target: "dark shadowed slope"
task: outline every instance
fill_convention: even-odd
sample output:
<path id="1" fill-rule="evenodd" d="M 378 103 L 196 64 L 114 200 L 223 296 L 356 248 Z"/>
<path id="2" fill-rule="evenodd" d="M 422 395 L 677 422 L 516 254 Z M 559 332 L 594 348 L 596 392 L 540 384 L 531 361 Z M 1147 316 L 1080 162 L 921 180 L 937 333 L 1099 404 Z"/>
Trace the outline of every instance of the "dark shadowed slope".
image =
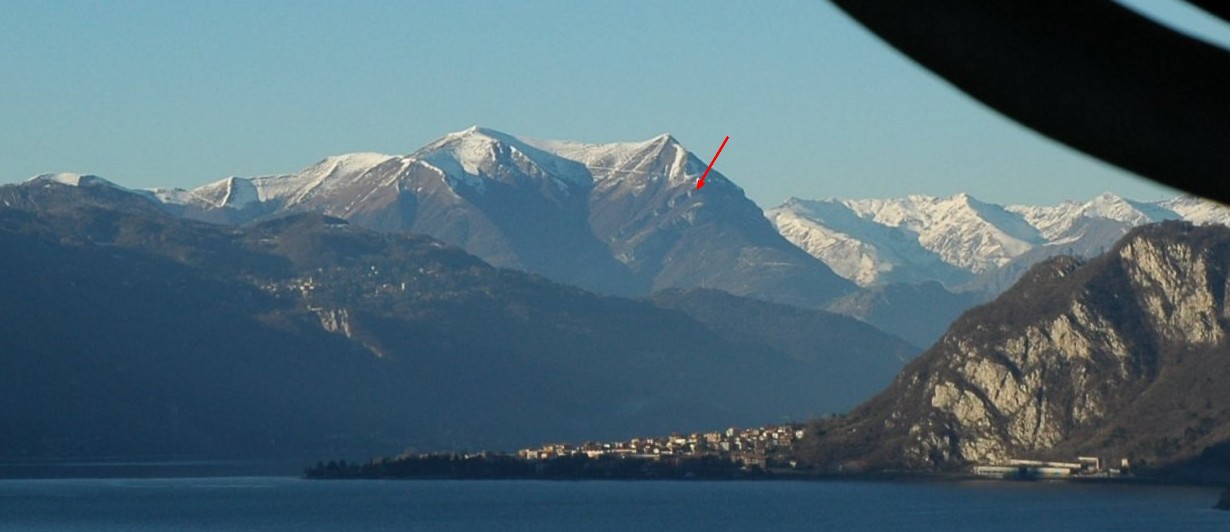
<path id="1" fill-rule="evenodd" d="M 0 187 L 0 259 L 4 273 L 0 301 L 0 362 L 7 385 L 0 388 L 0 424 L 21 428 L 0 435 L 0 453 L 11 456 L 86 455 L 283 456 L 308 452 L 388 453 L 411 446 L 423 449 L 506 449 L 548 440 L 580 440 L 763 423 L 840 410 L 858 399 L 832 391 L 853 389 L 828 364 L 854 345 L 901 345 L 881 333 L 855 323 L 833 322 L 832 337 L 851 340 L 812 358 L 764 341 L 765 332 L 729 339 L 686 313 L 642 302 L 595 295 L 512 270 L 498 269 L 430 237 L 375 233 L 323 215 L 299 214 L 240 228 L 187 221 L 162 214 L 148 200 L 125 193 L 48 183 Z"/>
<path id="2" fill-rule="evenodd" d="M 714 335 L 735 343 L 771 346 L 775 350 L 809 365 L 825 368 L 826 374 L 841 375 L 841 379 L 829 379 L 819 390 L 836 408 L 829 413 L 844 412 L 869 396 L 868 391 L 880 389 L 877 383 L 888 384 L 906 362 L 919 353 L 917 348 L 898 338 L 880 333 L 875 327 L 843 315 L 738 297 L 721 291 L 697 289 L 684 291 L 675 289 L 655 293 L 651 301 L 660 307 L 680 310 L 707 327 Z"/>

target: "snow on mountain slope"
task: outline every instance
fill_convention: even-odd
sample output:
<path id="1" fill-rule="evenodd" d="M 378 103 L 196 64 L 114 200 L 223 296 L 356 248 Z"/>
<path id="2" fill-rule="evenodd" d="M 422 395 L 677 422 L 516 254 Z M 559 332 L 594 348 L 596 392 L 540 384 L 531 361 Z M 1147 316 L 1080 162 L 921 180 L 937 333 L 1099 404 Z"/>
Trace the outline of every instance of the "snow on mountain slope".
<path id="1" fill-rule="evenodd" d="M 944 262 L 976 273 L 988 270 L 1003 264 L 1041 241 L 1036 229 L 1001 207 L 981 202 L 965 194 L 959 194 L 948 198 L 914 195 L 898 200 L 868 200 L 846 201 L 847 205 L 861 216 L 886 226 L 902 228 L 916 235 L 921 246 L 939 255 Z"/>
<path id="2" fill-rule="evenodd" d="M 466 185 L 480 192 L 485 189 L 485 181 L 489 179 L 515 184 L 516 180 L 550 181 L 562 191 L 578 186 L 587 187 L 592 185 L 593 179 L 584 165 L 547 152 L 517 138 L 491 129 L 475 126 L 463 131 L 451 133 L 413 153 L 411 157 L 421 160 L 441 170 L 452 179 L 459 179 Z"/>
<path id="3" fill-rule="evenodd" d="M 329 157 L 293 174 L 272 175 L 247 178 L 234 176 L 200 186 L 190 191 L 179 189 L 154 189 L 150 191 L 161 201 L 168 204 L 218 209 L 226 208 L 239 210 L 262 204 L 276 204 L 278 208 L 291 206 L 301 203 L 318 194 L 324 193 L 335 187 L 348 183 L 375 167 L 395 157 L 374 153 L 354 153 Z"/>
<path id="4" fill-rule="evenodd" d="M 90 174 L 64 173 L 47 173 L 28 178 L 22 185 L 27 186 L 36 186 L 41 184 L 45 186 L 64 186 L 107 189 L 135 195 L 150 201 L 157 205 L 167 203 L 164 199 L 165 193 L 162 197 L 153 191 L 148 190 L 132 189 L 119 185 L 99 176 Z"/>
<path id="5" fill-rule="evenodd" d="M 948 198 L 914 195 L 901 199 L 831 200 L 808 202 L 792 199 L 769 212 L 770 218 L 787 238 L 847 277 L 865 286 L 902 279 L 911 281 L 936 280 L 949 284 L 961 280 L 954 268 L 973 274 L 993 269 L 1043 242 L 1037 230 L 1020 216 L 995 205 L 982 202 L 962 193 Z M 906 267 L 933 271 L 901 272 Z"/>
<path id="6" fill-rule="evenodd" d="M 1219 203 L 1189 195 L 1182 195 L 1171 199 L 1159 202 L 1158 206 L 1163 207 L 1177 214 L 1183 219 L 1198 224 L 1220 224 L 1230 226 L 1230 207 Z"/>
<path id="7" fill-rule="evenodd" d="M 1126 199 L 1112 193 L 1106 192 L 1096 197 L 1085 204 L 1084 215 L 1093 218 L 1104 218 L 1136 225 L 1140 225 L 1178 218 L 1176 213 L 1158 204 L 1141 202 Z"/>
<path id="8" fill-rule="evenodd" d="M 862 217 L 848 205 L 839 200 L 808 201 L 790 197 L 782 206 L 766 211 L 766 215 L 782 235 L 794 243 L 825 262 L 839 274 L 863 286 L 894 282 L 915 283 L 935 279 L 944 279 L 946 284 L 953 284 L 969 278 L 968 272 L 947 263 L 936 253 L 923 247 L 919 241 L 918 235 L 905 228 L 880 224 L 871 219 Z"/>
<path id="9" fill-rule="evenodd" d="M 668 134 L 641 141 L 600 144 L 525 139 L 477 126 L 445 135 L 406 156 L 360 153 L 329 157 L 295 173 L 249 177 L 229 177 L 190 190 L 166 189 L 139 192 L 175 216 L 224 224 L 246 224 L 293 212 L 318 212 L 347 219 L 356 225 L 381 231 L 412 231 L 426 234 L 462 248 L 493 265 L 524 270 L 601 293 L 644 296 L 658 289 L 703 287 L 815 308 L 855 287 L 782 237 L 740 188 L 715 169 L 702 192 L 693 185 L 707 166 Z M 79 183 L 83 178 L 62 175 L 55 180 Z"/>
<path id="10" fill-rule="evenodd" d="M 766 213 L 783 236 L 826 263 L 843 276 L 865 286 L 899 282 L 937 281 L 954 288 L 962 276 L 940 275 L 930 263 L 918 259 L 932 256 L 947 265 L 978 277 L 997 276 L 995 282 L 981 281 L 978 286 L 1006 286 L 1032 263 L 1049 256 L 1066 253 L 1092 254 L 1107 248 L 1131 227 L 1178 218 L 1197 223 L 1230 223 L 1230 208 L 1188 195 L 1160 202 L 1139 202 L 1106 193 L 1085 202 L 1068 201 L 1052 206 L 1015 205 L 1006 207 L 983 202 L 963 194 L 945 198 L 915 195 L 897 199 L 803 201 L 793 198 Z M 996 272 L 1009 267 L 1013 275 Z"/>
<path id="11" fill-rule="evenodd" d="M 784 237 L 828 264 L 836 273 L 863 286 L 875 284 L 885 278 L 888 273 L 898 270 L 901 263 L 898 257 L 893 257 L 887 250 L 883 252 L 865 240 L 829 227 L 813 219 L 800 215 L 783 206 L 766 211 L 766 215 Z"/>
<path id="12" fill-rule="evenodd" d="M 433 235 L 500 266 L 519 268 L 608 293 L 634 294 L 671 286 L 724 287 L 740 294 L 793 294 L 801 278 L 822 288 L 804 301 L 849 289 L 831 281 L 831 271 L 862 286 L 937 281 L 951 290 L 992 275 L 978 286 L 1001 286 L 1039 258 L 1063 253 L 1094 254 L 1134 225 L 1168 219 L 1230 224 L 1230 208 L 1186 195 L 1162 202 L 1137 202 L 1107 193 L 1085 202 L 1071 201 L 1052 206 L 998 206 L 962 194 L 946 197 L 916 195 L 897 199 L 790 201 L 763 214 L 738 186 L 714 169 L 702 194 L 693 185 L 707 165 L 667 133 L 643 141 L 599 144 L 521 138 L 478 126 L 448 134 L 406 156 L 357 153 L 329 157 L 292 174 L 226 178 L 194 189 L 129 190 L 92 175 L 45 174 L 30 181 L 76 186 L 107 186 L 144 196 L 176 215 L 219 223 L 242 224 L 290 212 L 313 211 L 346 218 L 359 225 L 386 231 L 410 230 Z M 727 260 L 727 271 L 713 273 L 708 265 Z M 778 279 L 760 287 L 754 274 Z M 719 236 L 729 248 L 708 247 Z"/>
<path id="13" fill-rule="evenodd" d="M 1018 213 L 1029 223 L 1038 229 L 1042 236 L 1049 241 L 1054 241 L 1070 230 L 1073 225 L 1083 214 L 1086 204 L 1073 201 L 1065 201 L 1057 205 L 1051 206 L 1040 206 L 1014 205 L 1006 207 L 1009 211 Z"/>
<path id="14" fill-rule="evenodd" d="M 260 203 L 263 199 L 260 194 L 252 179 L 248 179 L 232 176 L 216 182 L 205 185 L 193 191 L 195 197 L 206 202 L 215 207 L 228 207 L 236 209 L 242 209 L 248 206 Z"/>
<path id="15" fill-rule="evenodd" d="M 406 156 L 396 156 L 377 153 L 354 153 L 328 157 L 296 173 L 246 177 L 231 176 L 190 190 L 158 188 L 142 192 L 164 204 L 185 210 L 192 217 L 241 223 L 280 210 L 322 209 L 336 216 L 363 209 L 363 198 L 370 198 L 374 188 L 403 187 L 416 194 L 435 187 L 423 182 L 422 169 L 442 179 L 455 200 L 461 188 L 481 194 L 494 182 L 516 187 L 547 183 L 564 195 L 598 185 L 643 191 L 646 185 L 664 178 L 670 186 L 692 184 L 706 168 L 668 133 L 644 141 L 600 144 L 518 138 L 489 128 L 475 126 L 446 135 Z M 82 178 L 76 174 L 46 175 L 37 178 L 75 183 Z M 717 174 L 714 178 L 732 186 L 729 181 Z"/>
<path id="16" fill-rule="evenodd" d="M 175 188 L 171 189 L 165 188 L 155 188 L 148 191 L 156 200 L 165 205 L 172 206 L 183 206 L 195 202 L 203 201 L 191 191 L 180 188 Z"/>
<path id="17" fill-rule="evenodd" d="M 121 190 L 130 190 L 125 188 L 96 175 L 71 173 L 49 173 L 35 176 L 24 181 L 29 184 L 44 183 L 53 183 L 70 186 L 85 187 L 97 186 L 114 188 Z"/>
<path id="18" fill-rule="evenodd" d="M 1005 207 L 1008 211 L 1020 214 L 1029 223 L 1035 227 L 1050 244 L 1075 237 L 1069 233 L 1078 226 L 1081 218 L 1103 219 L 1121 222 L 1131 227 L 1166 220 L 1182 218 L 1179 214 L 1170 209 L 1163 203 L 1146 203 L 1126 199 L 1114 194 L 1106 192 L 1084 203 L 1066 201 L 1054 206 L 1034 206 L 1016 205 Z"/>
<path id="19" fill-rule="evenodd" d="M 641 190 L 651 181 L 664 179 L 672 185 L 693 184 L 704 169 L 672 135 L 662 134 L 645 141 L 601 144 L 590 144 L 568 141 L 554 141 L 526 139 L 527 143 L 566 159 L 583 164 L 591 174 L 598 186 L 610 186 L 616 182 L 633 183 L 636 189 Z"/>
<path id="20" fill-rule="evenodd" d="M 396 157 L 390 155 L 363 152 L 329 157 L 295 174 L 288 175 L 256 177 L 251 180 L 261 202 L 279 201 L 286 205 L 293 205 L 301 203 L 314 196 L 326 193 L 355 179 L 376 167 Z"/>

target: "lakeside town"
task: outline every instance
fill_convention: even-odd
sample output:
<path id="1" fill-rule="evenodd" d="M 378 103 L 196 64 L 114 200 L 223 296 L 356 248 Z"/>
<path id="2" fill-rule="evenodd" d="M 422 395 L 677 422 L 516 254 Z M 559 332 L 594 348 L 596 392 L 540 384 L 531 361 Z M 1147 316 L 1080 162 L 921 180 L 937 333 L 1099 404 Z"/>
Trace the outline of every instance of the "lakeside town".
<path id="1" fill-rule="evenodd" d="M 391 458 L 378 458 L 364 464 L 331 461 L 306 469 L 307 478 L 421 478 L 488 479 L 528 478 L 541 479 L 666 479 L 670 478 L 741 479 L 777 477 L 780 473 L 795 479 L 803 467 L 791 453 L 808 432 L 803 424 L 783 424 L 746 428 L 731 427 L 722 431 L 677 433 L 664 437 L 636 437 L 621 441 L 570 443 L 551 443 L 519 450 L 515 453 L 483 451 L 475 452 L 407 452 Z M 972 464 L 966 473 L 976 477 L 1004 480 L 1065 479 L 1136 480 L 1125 457 L 1116 464 L 1100 457 L 1080 456 L 1073 462 L 1012 458 L 992 463 Z"/>
<path id="2" fill-rule="evenodd" d="M 785 456 L 795 443 L 803 438 L 806 432 L 802 424 L 783 424 L 741 429 L 732 427 L 723 431 L 672 435 L 667 437 L 649 438 L 633 438 L 626 441 L 606 442 L 587 442 L 577 445 L 562 443 L 547 444 L 537 448 L 529 448 L 518 451 L 517 456 L 524 460 L 541 460 L 565 457 L 582 456 L 592 459 L 607 457 L 673 461 L 682 458 L 714 457 L 729 461 L 745 468 L 790 467 L 796 465 Z M 779 460 L 785 463 L 774 463 Z"/>
<path id="3" fill-rule="evenodd" d="M 675 434 L 665 437 L 640 437 L 615 442 L 553 443 L 521 450 L 514 454 L 487 451 L 464 453 L 406 453 L 390 458 L 379 458 L 363 464 L 338 461 L 321 462 L 305 471 L 307 478 L 343 478 L 554 479 L 746 479 L 771 477 L 774 471 L 798 467 L 790 454 L 791 448 L 807 434 L 803 424 L 787 424 L 701 433 Z"/>

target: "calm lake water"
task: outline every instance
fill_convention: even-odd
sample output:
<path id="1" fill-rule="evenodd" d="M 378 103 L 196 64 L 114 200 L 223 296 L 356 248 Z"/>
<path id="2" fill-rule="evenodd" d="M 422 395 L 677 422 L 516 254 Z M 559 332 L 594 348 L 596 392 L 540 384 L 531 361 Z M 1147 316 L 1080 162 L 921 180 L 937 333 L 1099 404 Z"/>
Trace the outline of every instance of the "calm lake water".
<path id="1" fill-rule="evenodd" d="M 981 481 L 957 482 L 866 482 L 844 481 L 697 482 L 409 481 L 312 481 L 268 476 L 158 479 L 68 479 L 0 480 L 0 530 L 112 531 L 125 530 L 411 530 L 453 531 L 658 530 L 1051 530 L 1230 530 L 1230 513 L 1210 509 L 1218 497 L 1217 489 Z"/>

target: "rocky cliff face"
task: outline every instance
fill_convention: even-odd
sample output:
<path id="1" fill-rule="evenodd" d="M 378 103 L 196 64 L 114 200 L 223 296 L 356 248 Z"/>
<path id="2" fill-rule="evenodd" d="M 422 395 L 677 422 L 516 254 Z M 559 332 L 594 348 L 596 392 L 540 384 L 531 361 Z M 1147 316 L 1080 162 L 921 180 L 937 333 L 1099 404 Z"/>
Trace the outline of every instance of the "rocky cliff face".
<path id="1" fill-rule="evenodd" d="M 1088 261 L 1059 256 L 1032 268 L 1018 284 L 992 303 L 971 310 L 958 320 L 937 344 L 903 371 L 892 386 L 844 419 L 821 427 L 825 435 L 811 452 L 823 463 L 873 466 L 944 467 L 970 462 L 989 462 L 1011 457 L 1080 452 L 1122 454 L 1147 463 L 1170 464 L 1193 458 L 1224 440 L 1230 417 L 1225 394 L 1216 384 L 1230 374 L 1230 352 L 1227 348 L 1226 270 L 1230 267 L 1230 230 L 1223 227 L 1200 227 L 1174 222 L 1133 230 L 1108 253 Z"/>

